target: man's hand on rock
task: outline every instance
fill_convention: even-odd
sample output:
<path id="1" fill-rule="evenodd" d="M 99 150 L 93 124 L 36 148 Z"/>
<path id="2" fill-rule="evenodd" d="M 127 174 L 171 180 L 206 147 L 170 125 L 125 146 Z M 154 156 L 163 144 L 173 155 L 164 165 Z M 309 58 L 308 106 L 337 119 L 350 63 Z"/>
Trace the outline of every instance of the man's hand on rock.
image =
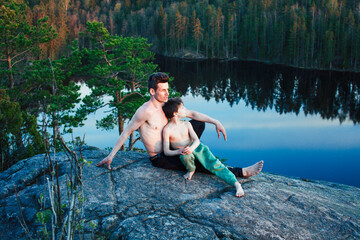
<path id="1" fill-rule="evenodd" d="M 111 166 L 112 158 L 108 156 L 101 161 L 95 164 L 95 166 L 99 167 L 105 164 L 107 164 L 108 169 L 111 170 L 110 164 Z"/>

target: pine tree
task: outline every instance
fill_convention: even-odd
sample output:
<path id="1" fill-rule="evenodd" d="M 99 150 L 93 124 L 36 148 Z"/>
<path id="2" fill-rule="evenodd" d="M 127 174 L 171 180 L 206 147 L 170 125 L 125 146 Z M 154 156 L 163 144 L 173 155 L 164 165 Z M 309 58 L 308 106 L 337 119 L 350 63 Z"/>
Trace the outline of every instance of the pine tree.
<path id="1" fill-rule="evenodd" d="M 180 49 L 180 45 L 181 39 L 183 35 L 184 28 L 183 23 L 183 18 L 179 11 L 177 11 L 176 14 L 175 26 L 176 36 L 177 44 L 177 48 Z"/>
<path id="2" fill-rule="evenodd" d="M 197 44 L 197 55 L 199 52 L 199 48 L 200 40 L 202 39 L 203 35 L 203 30 L 201 26 L 201 23 L 199 18 L 196 18 L 195 23 L 193 27 L 193 35 L 195 40 Z"/>
<path id="3" fill-rule="evenodd" d="M 92 112 L 107 105 L 111 106 L 111 113 L 101 120 L 97 122 L 97 126 L 106 130 L 111 129 L 118 124 L 119 136 L 123 131 L 125 122 L 131 118 L 138 107 L 148 99 L 146 83 L 147 76 L 154 72 L 157 66 L 151 62 L 154 56 L 148 49 L 150 46 L 144 38 L 123 37 L 115 35 L 110 35 L 107 29 L 100 22 L 88 22 L 85 34 L 94 44 L 93 48 L 83 50 L 83 60 L 90 62 L 82 69 L 83 73 L 87 73 L 90 79 L 88 83 L 92 91 L 91 95 L 86 97 L 84 106 L 82 107 L 84 112 Z M 98 98 L 105 95 L 112 96 L 112 101 L 108 103 L 104 103 Z M 130 149 L 134 142 L 130 141 Z"/>
<path id="4" fill-rule="evenodd" d="M 233 57 L 234 55 L 234 44 L 236 47 L 235 38 L 235 19 L 234 15 L 230 15 L 228 22 L 228 36 L 227 38 L 229 43 L 228 46 L 229 49 L 227 50 L 230 52 L 230 56 Z"/>
<path id="5" fill-rule="evenodd" d="M 168 49 L 168 43 L 167 34 L 168 36 L 167 31 L 168 20 L 168 16 L 165 12 L 163 20 L 163 31 L 164 35 L 165 49 L 165 55 L 167 55 Z"/>
<path id="6" fill-rule="evenodd" d="M 1 156 L 0 167 L 0 171 L 4 171 L 21 159 L 33 156 L 38 153 L 42 152 L 43 148 L 41 137 L 37 130 L 36 117 L 29 115 L 26 111 L 22 111 L 19 103 L 11 100 L 10 97 L 5 90 L 0 90 L 0 126 L 1 124 L 0 133 L 0 152 Z"/>
<path id="7" fill-rule="evenodd" d="M 330 30 L 327 30 L 325 36 L 325 47 L 324 52 L 326 53 L 325 64 L 326 62 L 328 66 L 331 70 L 332 68 L 332 64 L 334 57 L 335 45 L 334 36 L 334 32 Z"/>
<path id="8" fill-rule="evenodd" d="M 38 20 L 35 26 L 33 26 L 27 21 L 25 11 L 27 7 L 24 3 L 17 3 L 13 0 L 1 1 L 0 18 L 0 61 L 6 62 L 7 66 L 8 82 L 7 86 L 13 89 L 16 83 L 14 76 L 14 66 L 21 62 L 29 55 L 37 54 L 39 49 L 39 44 L 48 42 L 55 38 L 56 36 L 55 32 L 51 26 L 49 26 L 47 17 Z"/>
<path id="9" fill-rule="evenodd" d="M 216 16 L 215 27 L 215 31 L 217 46 L 217 55 L 220 56 L 220 49 L 221 37 L 223 33 L 222 23 L 223 19 L 222 11 L 220 7 L 217 9 Z"/>

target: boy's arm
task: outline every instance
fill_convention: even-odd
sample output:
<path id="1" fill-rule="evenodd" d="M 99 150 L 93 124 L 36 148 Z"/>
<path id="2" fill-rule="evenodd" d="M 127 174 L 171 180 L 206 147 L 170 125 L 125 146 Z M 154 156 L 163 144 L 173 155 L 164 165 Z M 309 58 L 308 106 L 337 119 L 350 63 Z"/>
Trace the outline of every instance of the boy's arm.
<path id="1" fill-rule="evenodd" d="M 168 156 L 172 156 L 181 155 L 183 150 L 183 148 L 175 150 L 171 150 L 170 147 L 170 133 L 166 127 L 165 125 L 165 128 L 163 130 L 163 150 L 165 155 Z"/>
<path id="2" fill-rule="evenodd" d="M 193 119 L 198 121 L 211 123 L 215 125 L 218 136 L 219 139 L 220 137 L 220 131 L 223 135 L 226 142 L 227 138 L 226 130 L 221 123 L 221 122 L 206 115 L 198 112 L 186 109 L 186 113 L 187 111 L 186 117 Z"/>
<path id="3" fill-rule="evenodd" d="M 183 151 L 183 153 L 188 154 L 192 153 L 199 145 L 200 143 L 200 141 L 192 126 L 190 122 L 187 122 L 186 125 L 188 129 L 190 137 L 193 142 L 192 142 L 191 146 L 186 147 Z"/>

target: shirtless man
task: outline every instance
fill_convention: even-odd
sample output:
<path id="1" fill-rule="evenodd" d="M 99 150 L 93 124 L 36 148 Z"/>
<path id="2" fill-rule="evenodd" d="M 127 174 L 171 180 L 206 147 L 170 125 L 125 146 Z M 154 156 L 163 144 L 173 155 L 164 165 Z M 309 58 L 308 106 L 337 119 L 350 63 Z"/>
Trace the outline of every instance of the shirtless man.
<path id="1" fill-rule="evenodd" d="M 115 155 L 128 138 L 131 133 L 138 129 L 140 134 L 141 139 L 153 165 L 161 168 L 186 171 L 186 169 L 180 160 L 178 156 L 172 156 L 168 157 L 163 154 L 162 135 L 162 130 L 168 121 L 162 109 L 162 105 L 168 101 L 169 91 L 168 80 L 169 78 L 167 74 L 163 73 L 153 73 L 148 80 L 148 88 L 151 96 L 150 100 L 138 108 L 131 120 L 119 137 L 113 149 L 107 157 L 95 165 L 99 167 L 106 164 L 109 170 L 111 169 L 110 165 Z M 190 121 L 193 125 L 195 131 L 200 136 L 205 126 L 204 121 L 215 125 L 219 139 L 221 132 L 226 141 L 227 137 L 225 129 L 219 121 L 208 116 L 197 112 L 186 109 L 184 109 L 186 116 L 187 117 L 197 121 Z M 261 171 L 263 165 L 261 161 L 251 166 L 244 168 L 229 168 L 229 170 L 233 172 L 236 177 L 248 178 L 257 174 Z M 200 165 L 196 167 L 198 171 L 209 172 Z"/>

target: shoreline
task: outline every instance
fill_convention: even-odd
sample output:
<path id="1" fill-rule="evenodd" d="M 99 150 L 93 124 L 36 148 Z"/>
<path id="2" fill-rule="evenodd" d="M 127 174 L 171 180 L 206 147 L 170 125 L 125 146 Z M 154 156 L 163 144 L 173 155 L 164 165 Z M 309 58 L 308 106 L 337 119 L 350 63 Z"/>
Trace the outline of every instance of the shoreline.
<path id="1" fill-rule="evenodd" d="M 156 53 L 155 58 L 158 56 L 165 58 L 177 59 L 182 61 L 193 62 L 208 61 L 229 62 L 249 62 L 262 63 L 268 65 L 275 66 L 279 67 L 292 68 L 296 70 L 307 70 L 311 71 L 328 72 L 340 73 L 353 74 L 360 74 L 360 70 L 356 71 L 357 70 L 350 70 L 334 68 L 333 69 L 325 68 L 318 68 L 306 67 L 298 66 L 290 64 L 279 63 L 273 62 L 269 60 L 250 59 L 234 57 L 228 58 L 224 58 L 216 57 L 212 58 L 200 57 L 196 57 L 192 55 L 188 55 L 188 57 L 172 55 L 167 55 Z"/>

